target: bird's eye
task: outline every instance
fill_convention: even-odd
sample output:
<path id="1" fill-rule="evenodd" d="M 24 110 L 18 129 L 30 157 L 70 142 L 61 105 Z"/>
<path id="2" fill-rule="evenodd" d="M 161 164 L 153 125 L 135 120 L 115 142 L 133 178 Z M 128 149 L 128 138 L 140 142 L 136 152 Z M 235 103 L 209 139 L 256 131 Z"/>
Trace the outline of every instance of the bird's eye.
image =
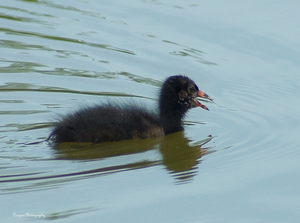
<path id="1" fill-rule="evenodd" d="M 189 92 L 191 92 L 195 91 L 195 87 L 192 85 L 191 84 L 188 88 Z"/>

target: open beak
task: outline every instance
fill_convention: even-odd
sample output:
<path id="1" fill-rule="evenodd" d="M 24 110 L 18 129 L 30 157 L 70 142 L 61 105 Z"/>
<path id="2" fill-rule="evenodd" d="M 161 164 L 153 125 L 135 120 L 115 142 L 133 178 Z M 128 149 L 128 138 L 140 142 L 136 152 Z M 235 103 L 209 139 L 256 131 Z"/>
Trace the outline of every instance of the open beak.
<path id="1" fill-rule="evenodd" d="M 196 97 L 198 97 L 210 100 L 211 101 L 213 101 L 213 99 L 211 98 L 205 93 L 199 90 L 198 92 L 198 96 Z M 200 107 L 206 110 L 209 110 L 206 106 L 202 104 L 197 100 L 197 107 Z"/>

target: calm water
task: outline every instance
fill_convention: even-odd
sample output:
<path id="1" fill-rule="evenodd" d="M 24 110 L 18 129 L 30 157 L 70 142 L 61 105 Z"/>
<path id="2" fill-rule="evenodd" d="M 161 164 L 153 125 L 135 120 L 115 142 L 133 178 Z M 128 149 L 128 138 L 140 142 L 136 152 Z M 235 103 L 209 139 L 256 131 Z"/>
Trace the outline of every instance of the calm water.
<path id="1" fill-rule="evenodd" d="M 251 1 L 247 2 L 227 1 L 167 1 L 143 0 L 117 1 L 1 0 L 0 7 L 0 189 L 1 222 L 21 222 L 39 218 L 38 221 L 53 220 L 64 222 L 223 222 L 237 223 L 262 222 L 298 222 L 300 218 L 300 102 L 300 56 L 299 1 Z M 57 116 L 85 105 L 90 105 L 111 99 L 123 102 L 137 102 L 155 108 L 159 88 L 164 78 L 175 74 L 185 74 L 194 80 L 200 88 L 214 98 L 214 103 L 204 103 L 210 108 L 209 112 L 199 108 L 189 112 L 185 122 L 185 131 L 164 138 L 93 145 L 67 143 L 55 148 L 45 141 L 51 130 L 51 123 Z"/>

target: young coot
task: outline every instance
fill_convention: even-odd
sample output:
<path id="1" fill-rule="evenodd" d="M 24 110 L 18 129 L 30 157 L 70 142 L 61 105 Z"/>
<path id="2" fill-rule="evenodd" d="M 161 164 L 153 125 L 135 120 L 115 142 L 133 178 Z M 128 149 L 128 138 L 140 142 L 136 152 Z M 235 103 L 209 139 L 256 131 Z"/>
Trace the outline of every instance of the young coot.
<path id="1" fill-rule="evenodd" d="M 176 75 L 166 79 L 161 88 L 159 99 L 159 113 L 151 112 L 144 108 L 131 105 L 113 105 L 109 103 L 81 109 L 65 116 L 58 122 L 54 124 L 54 128 L 50 136 L 56 143 L 67 142 L 88 142 L 99 143 L 109 141 L 119 141 L 129 139 L 138 139 L 158 137 L 162 136 L 183 130 L 182 120 L 189 108 L 200 107 L 207 110 L 209 109 L 198 101 L 196 97 L 206 98 L 212 100 L 208 95 L 198 89 L 197 85 L 188 77 L 180 75 Z"/>

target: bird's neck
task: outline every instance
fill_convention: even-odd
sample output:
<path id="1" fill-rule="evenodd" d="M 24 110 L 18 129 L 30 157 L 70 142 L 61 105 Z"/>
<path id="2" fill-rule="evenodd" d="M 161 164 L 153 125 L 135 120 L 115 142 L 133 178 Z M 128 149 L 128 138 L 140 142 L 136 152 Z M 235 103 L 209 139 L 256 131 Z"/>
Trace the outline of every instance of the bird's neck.
<path id="1" fill-rule="evenodd" d="M 182 120 L 184 117 L 185 112 L 182 112 L 177 109 L 168 108 L 167 111 L 162 109 L 160 110 L 160 114 L 159 119 L 160 117 L 160 122 L 162 125 L 164 129 L 166 135 L 169 134 L 183 130 L 182 124 Z"/>

